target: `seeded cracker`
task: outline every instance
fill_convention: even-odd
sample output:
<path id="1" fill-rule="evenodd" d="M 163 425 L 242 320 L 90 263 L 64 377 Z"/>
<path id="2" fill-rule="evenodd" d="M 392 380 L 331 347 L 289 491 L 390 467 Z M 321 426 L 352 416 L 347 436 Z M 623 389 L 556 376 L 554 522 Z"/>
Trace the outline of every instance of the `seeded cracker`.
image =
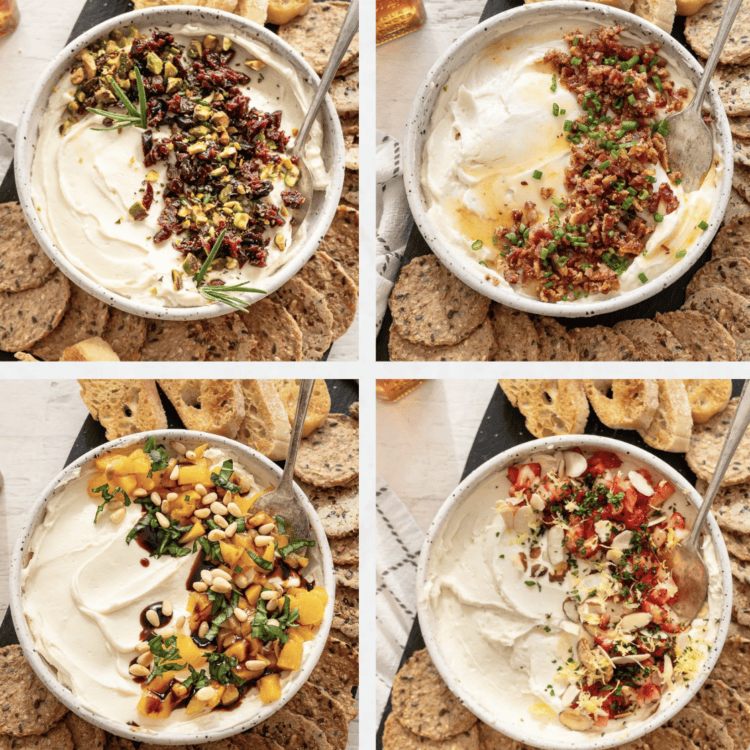
<path id="1" fill-rule="evenodd" d="M 45 735 L 39 735 L 22 737 L 0 736 L 0 750 L 76 750 L 70 733 L 64 722 L 60 722 Z"/>
<path id="2" fill-rule="evenodd" d="M 643 741 L 647 744 L 650 750 L 665 750 L 666 747 L 670 750 L 697 750 L 697 746 L 688 738 L 671 728 L 667 727 L 662 727 L 643 737 Z"/>
<path id="3" fill-rule="evenodd" d="M 492 328 L 496 346 L 494 361 L 538 361 L 540 349 L 539 337 L 531 317 L 526 313 L 500 304 L 492 301 L 488 315 Z"/>
<path id="4" fill-rule="evenodd" d="M 246 733 L 232 738 L 237 750 L 286 750 L 281 745 L 270 739 Z M 204 748 L 209 747 L 204 745 Z"/>
<path id="5" fill-rule="evenodd" d="M 207 343 L 206 361 L 249 361 L 252 357 L 252 353 L 256 347 L 238 313 L 233 313 L 223 316 L 212 318 L 202 321 Z"/>
<path id="6" fill-rule="evenodd" d="M 688 738 L 701 750 L 713 750 L 720 748 L 731 750 L 734 744 L 726 729 L 719 720 L 699 709 L 688 706 L 680 711 L 675 717 L 668 722 L 668 726 L 672 727 Z"/>
<path id="7" fill-rule="evenodd" d="M 311 435 L 301 441 L 294 475 L 299 479 L 319 487 L 334 487 L 346 484 L 356 478 L 359 473 L 359 441 L 358 422 L 350 417 L 342 414 L 330 414 L 322 425 Z"/>
<path id="8" fill-rule="evenodd" d="M 345 169 L 345 179 L 341 199 L 354 206 L 359 206 L 359 177 L 358 172 L 350 169 Z"/>
<path id="9" fill-rule="evenodd" d="M 0 733 L 8 734 L 14 737 L 43 734 L 52 728 L 68 712 L 67 708 L 57 701 L 36 676 L 23 654 L 20 646 L 12 645 L 0 649 Z"/>
<path id="10" fill-rule="evenodd" d="M 478 728 L 479 746 L 480 750 L 517 750 L 518 743 L 502 734 L 480 721 L 477 724 Z"/>
<path id="11" fill-rule="evenodd" d="M 349 588 L 359 590 L 359 571 L 358 566 L 343 566 L 337 565 L 335 568 L 337 586 L 345 586 Z"/>
<path id="12" fill-rule="evenodd" d="M 436 740 L 443 740 L 468 730 L 477 722 L 477 718 L 467 710 L 451 692 L 440 676 L 431 659 L 427 650 L 416 651 L 394 678 L 392 693 L 392 704 L 393 714 L 405 727 L 421 736 Z"/>
<path id="13" fill-rule="evenodd" d="M 145 319 L 120 310 L 111 306 L 108 321 L 101 336 L 112 348 L 122 361 L 139 361 L 141 354 L 141 350 L 146 339 L 147 324 Z"/>
<path id="14" fill-rule="evenodd" d="M 323 295 L 308 284 L 297 275 L 292 278 L 272 295 L 270 299 L 280 302 L 283 306 L 292 316 L 299 327 L 302 335 L 302 356 L 304 360 L 320 360 L 333 341 L 332 332 L 334 323 L 333 316 Z"/>
<path id="15" fill-rule="evenodd" d="M 712 506 L 712 513 L 723 530 L 740 534 L 750 534 L 750 484 L 739 484 L 727 487 L 720 487 Z M 695 486 L 699 494 L 703 497 L 708 487 L 708 482 L 702 479 L 698 479 Z"/>
<path id="16" fill-rule="evenodd" d="M 336 565 L 343 565 L 358 564 L 359 560 L 359 539 L 357 535 L 340 538 L 335 538 L 328 541 L 331 549 L 333 560 Z"/>
<path id="17" fill-rule="evenodd" d="M 750 708 L 740 697 L 738 693 L 721 681 L 709 679 L 697 694 L 692 704 L 696 704 L 709 715 L 717 719 L 724 725 L 737 748 L 744 750 L 750 746 Z"/>
<path id="18" fill-rule="evenodd" d="M 695 425 L 686 458 L 688 464 L 698 477 L 709 482 L 717 463 L 720 451 L 737 407 L 738 397 L 731 400 L 724 411 L 718 414 L 702 425 Z M 742 439 L 730 463 L 722 483 L 723 487 L 750 481 L 750 430 Z"/>
<path id="19" fill-rule="evenodd" d="M 346 2 L 314 2 L 306 15 L 297 18 L 279 28 L 279 36 L 305 58 L 320 76 L 323 72 L 349 6 Z M 347 69 L 359 57 L 359 36 L 358 33 L 353 39 L 339 66 L 339 70 Z"/>
<path id="20" fill-rule="evenodd" d="M 308 682 L 295 694 L 286 706 L 291 711 L 308 719 L 324 731 L 332 750 L 345 750 L 348 742 L 349 724 L 346 713 L 340 703 L 324 690 Z"/>
<path id="21" fill-rule="evenodd" d="M 733 187 L 730 192 L 730 198 L 727 210 L 721 223 L 725 225 L 737 218 L 744 218 L 750 216 L 750 203 Z"/>
<path id="22" fill-rule="evenodd" d="M 578 361 L 579 357 L 576 345 L 566 329 L 553 318 L 547 317 L 533 318 L 540 344 L 539 361 Z"/>
<path id="23" fill-rule="evenodd" d="M 743 139 L 750 139 L 750 117 L 746 116 L 742 117 L 729 117 L 728 119 L 730 127 L 730 130 L 734 136 Z M 741 190 L 740 191 L 745 199 L 747 199 L 747 194 Z M 743 165 L 735 165 L 735 174 L 738 166 L 745 166 Z"/>
<path id="24" fill-rule="evenodd" d="M 319 246 L 319 250 L 323 251 L 335 261 L 338 262 L 355 284 L 359 285 L 359 211 L 348 206 L 340 205 L 337 210 L 331 226 Z"/>
<path id="25" fill-rule="evenodd" d="M 359 594 L 357 590 L 349 588 L 345 586 L 337 586 L 336 590 L 332 628 L 338 629 L 346 636 L 354 639 L 358 638 L 359 632 Z"/>
<path id="26" fill-rule="evenodd" d="M 325 252 L 317 250 L 302 268 L 298 276 L 317 291 L 324 295 L 328 308 L 333 315 L 332 334 L 334 340 L 344 335 L 354 320 L 357 308 L 358 290 L 356 285 L 340 265 L 331 259 Z"/>
<path id="27" fill-rule="evenodd" d="M 346 151 L 345 156 L 345 166 L 347 170 L 358 171 L 359 169 L 359 136 L 347 135 L 344 138 Z"/>
<path id="28" fill-rule="evenodd" d="M 329 638 L 323 652 L 310 677 L 309 682 L 323 689 L 340 702 L 346 713 L 349 721 L 356 717 L 357 709 L 352 694 L 352 687 L 358 685 L 359 663 L 356 649 L 348 644 L 333 640 Z"/>
<path id="29" fill-rule="evenodd" d="M 741 164 L 750 166 L 750 141 L 739 139 L 733 139 L 734 161 Z"/>
<path id="30" fill-rule="evenodd" d="M 329 92 L 337 112 L 339 115 L 344 117 L 356 114 L 359 110 L 359 71 L 357 70 L 342 78 L 338 78 L 334 79 Z"/>
<path id="31" fill-rule="evenodd" d="M 326 738 L 325 732 L 309 720 L 292 712 L 288 709 L 283 708 L 252 729 L 251 733 L 272 739 L 286 748 L 295 748 L 295 750 L 330 750 L 331 747 Z"/>
<path id="32" fill-rule="evenodd" d="M 204 330 L 198 321 L 178 321 L 148 320 L 147 325 L 147 336 L 141 352 L 141 361 L 204 361 L 207 351 Z"/>
<path id="33" fill-rule="evenodd" d="M 732 65 L 719 65 L 712 79 L 728 116 L 741 116 L 750 114 L 750 71 L 747 67 Z"/>
<path id="34" fill-rule="evenodd" d="M 347 536 L 358 531 L 359 527 L 359 490 L 357 484 L 324 489 L 302 482 L 300 486 L 308 497 L 319 516 L 327 537 L 337 538 Z"/>
<path id="35" fill-rule="evenodd" d="M 383 737 L 383 750 L 413 750 L 421 748 L 423 750 L 480 750 L 479 737 L 477 727 L 473 726 L 468 730 L 448 739 L 437 741 L 422 737 L 412 732 L 402 724 L 392 713 L 386 721 Z"/>
<path id="36" fill-rule="evenodd" d="M 392 328 L 389 335 L 389 353 L 391 361 L 490 361 L 495 344 L 490 321 L 486 320 L 465 339 L 454 345 L 448 346 L 430 346 L 411 342 L 403 338 Z"/>
<path id="37" fill-rule="evenodd" d="M 75 713 L 71 712 L 66 715 L 64 721 L 73 738 L 73 744 L 76 750 L 103 750 L 105 745 L 106 736 L 103 730 L 89 723 L 78 716 Z"/>
<path id="38" fill-rule="evenodd" d="M 735 164 L 734 167 L 732 184 L 734 189 L 738 192 L 746 199 L 750 193 L 750 167 L 740 164 Z M 732 253 L 735 255 L 742 255 L 742 251 L 737 253 Z M 750 123 L 750 118 L 746 118 Z M 750 131 L 748 135 L 750 136 Z"/>
<path id="39" fill-rule="evenodd" d="M 726 0 L 714 0 L 705 6 L 694 15 L 687 18 L 685 24 L 685 33 L 687 40 L 695 52 L 703 58 L 708 58 L 718 31 L 719 25 L 726 6 Z M 748 0 L 744 1 L 733 24 L 731 32 L 720 56 L 720 62 L 727 64 L 742 64 L 750 59 L 750 4 Z"/>
<path id="40" fill-rule="evenodd" d="M 16 292 L 40 286 L 54 275 L 56 268 L 37 242 L 26 221 L 19 203 L 0 203 L 0 292 Z"/>
<path id="41" fill-rule="evenodd" d="M 109 316 L 109 309 L 107 305 L 87 293 L 77 286 L 73 285 L 68 309 L 59 325 L 39 343 L 31 349 L 31 353 L 40 358 L 49 361 L 58 361 L 66 348 L 83 340 L 96 336 L 100 336 L 104 330 Z"/>
<path id="42" fill-rule="evenodd" d="M 737 361 L 750 361 L 750 300 L 724 287 L 708 287 L 688 297 L 683 308 L 698 311 L 722 325 L 733 339 L 736 347 Z"/>
<path id="43" fill-rule="evenodd" d="M 737 348 L 734 340 L 720 323 L 708 315 L 694 310 L 680 310 L 655 316 L 655 321 L 668 329 L 678 340 L 685 351 L 689 353 L 693 361 L 737 361 Z"/>
<path id="44" fill-rule="evenodd" d="M 713 260 L 734 257 L 750 257 L 750 217 L 738 217 L 722 226 L 716 236 L 711 247 L 712 256 Z"/>
<path id="45" fill-rule="evenodd" d="M 614 325 L 614 330 L 629 339 L 634 345 L 642 361 L 690 361 L 690 355 L 683 348 L 679 341 L 663 326 L 651 320 L 645 319 L 621 321 Z"/>
<path id="46" fill-rule="evenodd" d="M 66 311 L 70 295 L 70 286 L 66 277 L 59 270 L 43 285 L 20 292 L 11 293 L 5 292 L 0 293 L 0 350 L 12 352 L 25 350 L 34 345 L 56 328 Z"/>
<path id="47" fill-rule="evenodd" d="M 239 313 L 253 346 L 249 359 L 253 361 L 300 361 L 302 357 L 302 335 L 299 327 L 290 313 L 279 304 L 267 298 L 252 304 L 246 313 Z"/>
<path id="48" fill-rule="evenodd" d="M 569 333 L 573 340 L 578 352 L 579 361 L 638 361 L 639 357 L 635 348 L 628 338 L 611 329 L 604 326 L 596 326 L 589 328 L 574 328 Z"/>
<path id="49" fill-rule="evenodd" d="M 391 295 L 389 303 L 393 318 L 392 330 L 396 330 L 400 337 L 412 342 L 429 346 L 452 345 L 461 342 L 485 320 L 491 301 L 476 292 L 462 282 L 443 266 L 434 255 L 419 256 L 402 269 Z"/>
<path id="50" fill-rule="evenodd" d="M 135 750 L 135 746 L 131 740 L 118 737 L 114 735 L 108 735 L 107 738 L 106 750 Z"/>

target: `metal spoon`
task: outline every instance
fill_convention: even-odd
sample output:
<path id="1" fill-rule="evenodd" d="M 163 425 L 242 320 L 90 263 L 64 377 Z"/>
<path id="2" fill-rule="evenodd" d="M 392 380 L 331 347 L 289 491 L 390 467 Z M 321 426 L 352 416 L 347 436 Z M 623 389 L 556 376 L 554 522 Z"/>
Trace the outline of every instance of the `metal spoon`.
<path id="1" fill-rule="evenodd" d="M 694 97 L 685 109 L 666 118 L 670 130 L 666 140 L 670 170 L 681 172 L 683 191 L 691 192 L 699 188 L 713 161 L 713 137 L 702 116 L 702 104 L 721 52 L 729 35 L 735 18 L 742 4 L 742 0 L 729 0 L 726 5 L 719 29 Z"/>
<path id="2" fill-rule="evenodd" d="M 291 154 L 298 157 L 297 165 L 300 173 L 294 188 L 303 196 L 304 200 L 299 208 L 290 210 L 292 221 L 292 236 L 297 231 L 309 209 L 313 193 L 313 184 L 312 177 L 303 157 L 304 147 L 311 128 L 322 103 L 332 83 L 342 59 L 358 28 L 359 12 L 359 0 L 351 0 L 347 13 L 321 79 L 319 87 L 296 137 L 294 145 L 291 150 Z"/>
<path id="3" fill-rule="evenodd" d="M 716 468 L 689 536 L 672 551 L 668 565 L 679 588 L 678 599 L 672 608 L 683 622 L 691 622 L 697 615 L 706 600 L 708 592 L 708 572 L 699 547 L 700 537 L 709 511 L 725 473 L 734 454 L 750 423 L 750 390 L 746 381 L 732 422 L 722 448 Z"/>

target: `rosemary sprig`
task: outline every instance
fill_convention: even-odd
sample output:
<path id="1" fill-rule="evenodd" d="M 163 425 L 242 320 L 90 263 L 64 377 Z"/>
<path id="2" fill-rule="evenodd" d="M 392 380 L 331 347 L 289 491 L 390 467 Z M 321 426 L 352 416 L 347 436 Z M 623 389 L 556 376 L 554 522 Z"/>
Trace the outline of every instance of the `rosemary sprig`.
<path id="1" fill-rule="evenodd" d="M 247 311 L 250 305 L 236 298 L 233 294 L 244 293 L 257 293 L 266 294 L 264 290 L 255 289 L 248 286 L 249 282 L 244 282 L 240 284 L 231 286 L 200 286 L 211 263 L 214 259 L 223 241 L 227 231 L 225 227 L 219 235 L 206 260 L 193 278 L 200 294 L 207 300 L 222 302 L 241 311 Z"/>
<path id="2" fill-rule="evenodd" d="M 87 107 L 87 111 L 100 116 L 114 120 L 115 126 L 104 128 L 91 128 L 96 131 L 107 131 L 120 129 L 132 125 L 145 130 L 147 126 L 147 99 L 144 84 L 139 70 L 135 66 L 135 74 L 139 100 L 139 105 L 137 109 L 111 75 L 108 80 L 118 98 L 128 114 Z"/>

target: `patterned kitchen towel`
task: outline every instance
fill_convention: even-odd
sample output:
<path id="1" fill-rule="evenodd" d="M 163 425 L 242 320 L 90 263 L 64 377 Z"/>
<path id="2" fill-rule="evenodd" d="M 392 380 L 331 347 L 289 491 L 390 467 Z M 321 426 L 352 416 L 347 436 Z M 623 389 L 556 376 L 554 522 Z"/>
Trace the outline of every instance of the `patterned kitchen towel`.
<path id="1" fill-rule="evenodd" d="M 377 182 L 376 201 L 377 242 L 376 247 L 376 329 L 379 330 L 387 307 L 387 302 L 405 250 L 407 241 L 413 222 L 403 182 L 400 143 L 384 133 L 378 131 L 376 153 L 376 178 Z"/>
<path id="2" fill-rule="evenodd" d="M 377 552 L 376 577 L 376 656 L 377 662 L 376 709 L 379 722 L 389 696 L 393 680 L 399 666 L 416 613 L 416 572 L 419 555 L 424 539 L 424 534 L 402 502 L 387 486 L 378 475 L 376 499 L 376 546 Z"/>
<path id="3" fill-rule="evenodd" d="M 11 163 L 13 156 L 14 143 L 16 131 L 16 126 L 3 120 L 0 120 L 0 180 L 1 182 Z"/>

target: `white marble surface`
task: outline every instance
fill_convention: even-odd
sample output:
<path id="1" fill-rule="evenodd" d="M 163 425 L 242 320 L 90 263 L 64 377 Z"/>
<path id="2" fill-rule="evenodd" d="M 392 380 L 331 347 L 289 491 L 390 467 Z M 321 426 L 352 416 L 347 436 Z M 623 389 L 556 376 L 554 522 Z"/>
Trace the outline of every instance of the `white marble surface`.
<path id="1" fill-rule="evenodd" d="M 406 506 L 425 533 L 440 505 L 459 483 L 470 450 L 484 414 L 497 385 L 497 380 L 455 380 L 430 380 L 396 403 L 377 402 L 376 438 L 377 458 L 377 471 Z"/>
<path id="2" fill-rule="evenodd" d="M 426 74 L 441 54 L 459 37 L 477 23 L 487 0 L 424 0 L 427 18 L 422 28 L 396 40 L 379 46 L 377 50 L 377 128 L 403 142 L 408 114 L 417 91 Z"/>

